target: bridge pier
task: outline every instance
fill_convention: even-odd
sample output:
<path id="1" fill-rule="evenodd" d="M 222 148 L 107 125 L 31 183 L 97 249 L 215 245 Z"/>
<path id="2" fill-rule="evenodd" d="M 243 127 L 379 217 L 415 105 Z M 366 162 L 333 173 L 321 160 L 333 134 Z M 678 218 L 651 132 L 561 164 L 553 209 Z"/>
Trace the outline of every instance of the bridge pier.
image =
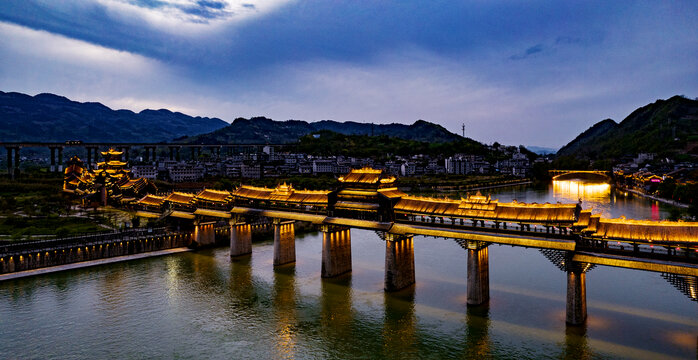
<path id="1" fill-rule="evenodd" d="M 56 148 L 54 147 L 49 147 L 50 153 L 50 165 L 49 172 L 55 172 L 56 168 L 55 167 L 55 152 Z"/>
<path id="2" fill-rule="evenodd" d="M 571 263 L 567 268 L 567 290 L 566 313 L 566 322 L 571 325 L 583 325 L 586 321 L 587 316 L 586 295 L 586 274 L 584 270 L 585 265 L 581 263 Z"/>
<path id="3" fill-rule="evenodd" d="M 351 244 L 351 233 L 349 227 L 340 227 L 323 225 L 321 230 L 323 235 L 322 246 L 322 261 L 321 276 L 324 278 L 334 277 L 352 271 Z"/>
<path id="4" fill-rule="evenodd" d="M 10 178 L 14 180 L 15 178 L 19 176 L 20 170 L 19 171 L 20 157 L 20 146 L 6 146 L 5 148 L 7 152 L 7 164 L 8 174 Z M 14 163 L 13 161 L 14 158 Z"/>
<path id="5" fill-rule="evenodd" d="M 201 223 L 200 220 L 195 221 L 194 236 L 194 240 L 198 245 L 203 246 L 215 245 L 215 235 L 214 224 L 213 222 L 207 223 Z"/>
<path id="6" fill-rule="evenodd" d="M 278 266 L 294 262 L 296 261 L 295 242 L 295 236 L 294 221 L 283 221 L 280 219 L 273 219 L 274 233 L 274 258 L 273 262 L 274 266 Z"/>
<path id="7" fill-rule="evenodd" d="M 467 304 L 475 306 L 485 304 L 489 301 L 489 264 L 487 244 L 473 241 L 467 243 Z"/>
<path id="8" fill-rule="evenodd" d="M 243 255 L 251 254 L 252 250 L 251 243 L 251 225 L 245 223 L 236 218 L 230 219 L 230 257 L 235 257 Z"/>
<path id="9" fill-rule="evenodd" d="M 87 153 L 87 160 L 86 167 L 87 169 L 91 169 L 92 168 L 91 163 L 92 165 L 92 148 L 90 147 L 86 147 L 85 149 Z M 95 152 L 95 157 L 97 157 L 97 152 Z"/>
<path id="10" fill-rule="evenodd" d="M 409 286 L 415 283 L 414 251 L 413 236 L 409 235 L 401 235 L 386 233 L 385 278 L 384 290 L 389 291 L 396 291 Z"/>

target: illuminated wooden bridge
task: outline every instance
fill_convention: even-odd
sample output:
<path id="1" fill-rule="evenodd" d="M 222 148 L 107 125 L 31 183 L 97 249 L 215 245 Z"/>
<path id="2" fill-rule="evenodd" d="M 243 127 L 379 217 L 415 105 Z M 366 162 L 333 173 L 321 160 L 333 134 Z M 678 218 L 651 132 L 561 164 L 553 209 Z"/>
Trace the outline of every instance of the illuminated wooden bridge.
<path id="1" fill-rule="evenodd" d="M 608 183 L 611 179 L 611 171 L 589 170 L 557 170 L 548 170 L 548 172 L 552 177 L 553 180 L 564 180 L 577 178 L 581 177 L 594 179 L 603 181 Z"/>
<path id="2" fill-rule="evenodd" d="M 243 185 L 232 192 L 206 189 L 196 194 L 174 192 L 167 195 L 147 195 L 136 202 L 137 216 L 168 221 L 178 228 L 193 226 L 193 241 L 200 245 L 214 245 L 217 232 L 229 236 L 231 258 L 252 253 L 250 222 L 268 218 L 274 229 L 274 266 L 295 262 L 295 243 L 294 224 L 297 220 L 318 225 L 323 233 L 322 248 L 322 277 L 333 277 L 351 271 L 351 228 L 369 229 L 377 232 L 386 243 L 385 274 L 385 290 L 394 291 L 415 283 L 413 236 L 418 235 L 455 239 L 467 252 L 467 302 L 474 306 L 489 301 L 489 273 L 488 244 L 500 244 L 537 248 L 558 267 L 567 273 L 567 323 L 584 324 L 586 317 L 586 273 L 596 265 L 604 265 L 659 272 L 671 276 L 685 277 L 691 281 L 687 294 L 696 300 L 694 277 L 698 277 L 698 223 L 640 221 L 621 219 L 606 219 L 582 209 L 580 204 L 529 204 L 516 202 L 504 203 L 479 194 L 456 200 L 411 196 L 395 188 L 395 178 L 373 169 L 359 169 L 339 178 L 340 187 L 333 191 L 296 190 L 290 185 L 282 184 L 273 189 Z"/>

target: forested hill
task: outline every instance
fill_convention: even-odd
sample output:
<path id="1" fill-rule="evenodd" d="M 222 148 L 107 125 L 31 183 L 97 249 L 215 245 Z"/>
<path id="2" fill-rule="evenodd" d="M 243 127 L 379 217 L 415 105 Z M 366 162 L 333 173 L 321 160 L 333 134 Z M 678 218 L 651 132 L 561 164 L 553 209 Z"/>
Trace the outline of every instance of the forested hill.
<path id="1" fill-rule="evenodd" d="M 698 155 L 698 101 L 679 96 L 675 96 L 667 100 L 658 100 L 634 111 L 619 124 L 609 118 L 594 125 L 558 151 L 557 156 L 574 156 L 593 160 L 602 159 L 615 159 L 625 156 L 633 156 L 639 153 L 648 152 L 663 155 L 688 154 Z"/>
<path id="2" fill-rule="evenodd" d="M 182 140 L 183 142 L 194 143 L 295 143 L 303 136 L 322 131 L 329 131 L 344 135 L 356 135 L 385 136 L 407 140 L 426 142 L 448 143 L 463 140 L 461 136 L 451 133 L 440 125 L 421 120 L 417 121 L 411 125 L 397 124 L 377 124 L 350 122 L 341 122 L 326 120 L 315 122 L 309 122 L 297 120 L 276 121 L 263 117 L 256 117 L 251 119 L 237 118 L 231 125 L 213 132 Z"/>
<path id="3" fill-rule="evenodd" d="M 170 141 L 175 138 L 211 132 L 229 124 L 217 118 L 195 117 L 167 110 L 144 110 L 138 113 L 127 110 L 113 110 L 100 103 L 89 102 L 83 103 L 72 101 L 64 97 L 51 94 L 41 94 L 34 96 L 18 93 L 0 91 L 0 141 L 53 141 L 80 140 L 88 142 L 110 141 L 121 142 L 151 142 Z"/>

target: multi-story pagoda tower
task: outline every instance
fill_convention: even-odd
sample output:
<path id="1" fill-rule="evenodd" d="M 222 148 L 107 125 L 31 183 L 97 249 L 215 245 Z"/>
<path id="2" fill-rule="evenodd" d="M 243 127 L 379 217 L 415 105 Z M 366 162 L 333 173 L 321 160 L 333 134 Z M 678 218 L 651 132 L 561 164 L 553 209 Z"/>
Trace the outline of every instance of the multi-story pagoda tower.
<path id="1" fill-rule="evenodd" d="M 117 151 L 113 149 L 109 149 L 108 151 L 101 153 L 105 160 L 97 163 L 98 168 L 95 172 L 95 176 L 102 181 L 103 184 L 114 183 L 118 183 L 122 181 L 130 179 L 130 171 L 124 168 L 129 163 L 122 161 L 123 152 Z"/>

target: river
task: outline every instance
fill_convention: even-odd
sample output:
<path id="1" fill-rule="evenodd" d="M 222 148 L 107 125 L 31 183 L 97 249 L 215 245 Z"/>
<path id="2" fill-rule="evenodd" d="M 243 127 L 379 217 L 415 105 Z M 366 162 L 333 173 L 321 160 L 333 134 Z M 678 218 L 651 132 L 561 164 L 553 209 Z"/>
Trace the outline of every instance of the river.
<path id="1" fill-rule="evenodd" d="M 375 232 L 352 229 L 353 273 L 332 280 L 321 280 L 321 233 L 297 236 L 297 263 L 274 270 L 272 239 L 254 241 L 252 256 L 236 261 L 229 260 L 227 247 L 131 261 L 0 282 L 0 358 L 60 358 L 154 358 L 272 359 L 285 358 L 570 358 L 695 358 L 698 345 L 698 305 L 657 273 L 598 266 L 587 274 L 588 322 L 583 328 L 565 326 L 566 276 L 537 250 L 495 245 L 489 247 L 491 301 L 487 307 L 466 307 L 466 253 L 454 240 L 414 237 L 416 286 L 396 293 L 383 292 L 384 244 Z M 525 187 L 497 189 L 492 198 L 530 202 L 581 201 L 584 208 L 593 208 L 605 216 L 659 219 L 668 216 L 665 205 L 615 192 L 608 185 L 562 182 L 541 188 Z"/>

